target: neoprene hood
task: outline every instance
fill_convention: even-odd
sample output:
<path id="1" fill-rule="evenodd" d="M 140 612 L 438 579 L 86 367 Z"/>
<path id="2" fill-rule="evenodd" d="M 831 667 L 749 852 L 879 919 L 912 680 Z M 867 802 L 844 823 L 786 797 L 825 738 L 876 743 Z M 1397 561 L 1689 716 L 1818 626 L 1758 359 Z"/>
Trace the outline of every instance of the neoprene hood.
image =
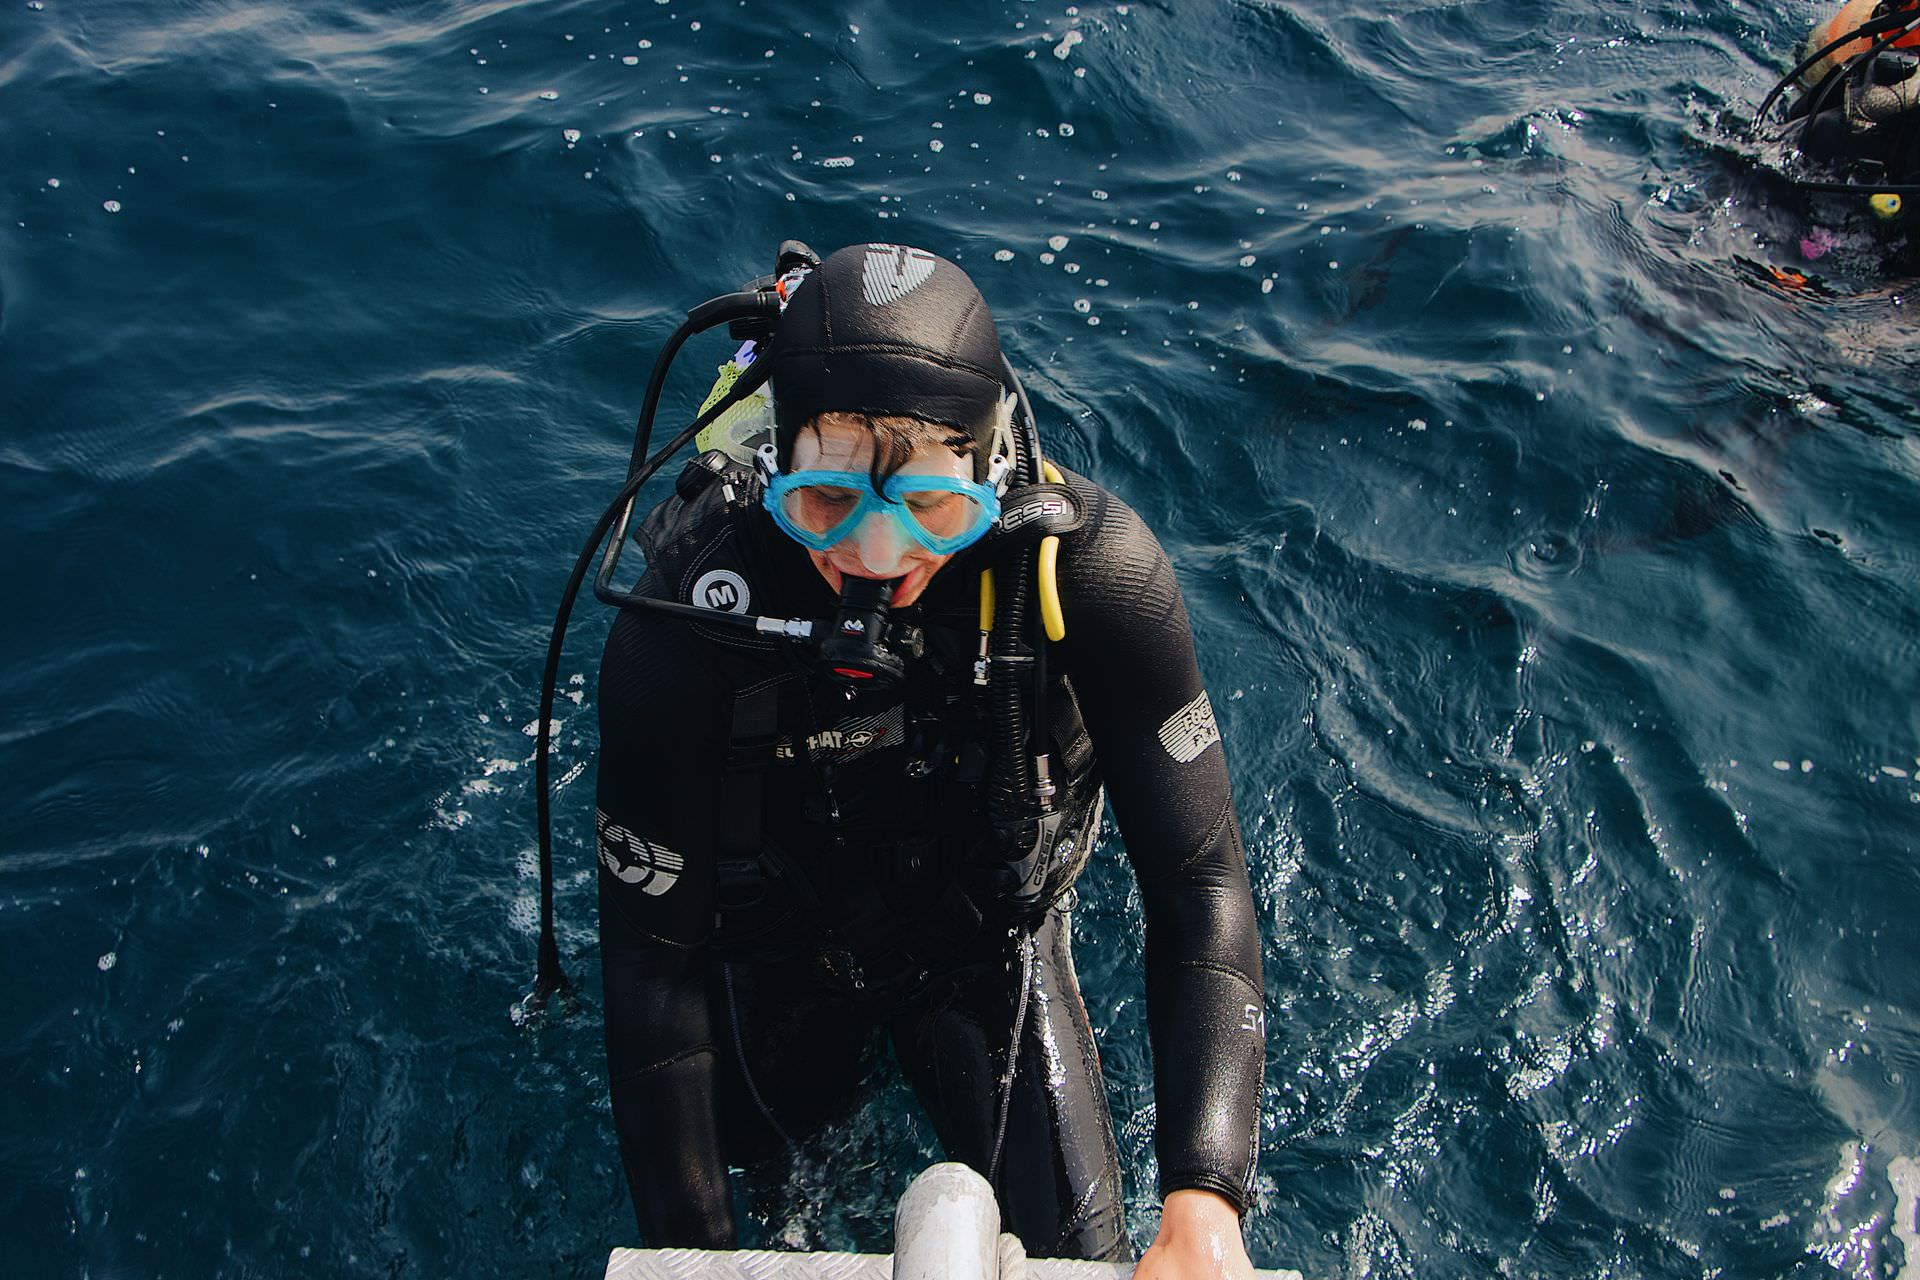
<path id="1" fill-rule="evenodd" d="M 958 265 L 924 250 L 888 244 L 860 244 L 840 249 L 826 258 L 795 291 L 778 322 L 768 356 L 775 398 L 776 442 L 782 466 L 788 464 L 799 428 L 820 413 L 837 411 L 872 416 L 907 416 L 953 426 L 975 437 L 975 466 L 983 471 L 988 461 L 990 438 L 1002 398 L 1010 393 L 995 322 L 982 295 Z"/>

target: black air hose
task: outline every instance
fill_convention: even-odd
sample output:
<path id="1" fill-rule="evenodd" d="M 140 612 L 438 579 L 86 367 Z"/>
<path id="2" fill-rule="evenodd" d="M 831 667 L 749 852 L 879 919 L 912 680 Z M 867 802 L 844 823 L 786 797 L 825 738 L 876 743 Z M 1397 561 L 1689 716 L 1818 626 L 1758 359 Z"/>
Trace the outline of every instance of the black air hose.
<path id="1" fill-rule="evenodd" d="M 1026 699 L 1022 696 L 1025 622 L 1034 569 L 1029 557 L 1017 556 L 1009 569 L 1010 583 L 998 593 L 990 671 L 990 702 L 993 726 L 993 781 L 988 806 L 994 826 L 1004 836 L 1022 836 L 1031 817 L 1029 801 L 1033 791 L 1027 729 Z"/>

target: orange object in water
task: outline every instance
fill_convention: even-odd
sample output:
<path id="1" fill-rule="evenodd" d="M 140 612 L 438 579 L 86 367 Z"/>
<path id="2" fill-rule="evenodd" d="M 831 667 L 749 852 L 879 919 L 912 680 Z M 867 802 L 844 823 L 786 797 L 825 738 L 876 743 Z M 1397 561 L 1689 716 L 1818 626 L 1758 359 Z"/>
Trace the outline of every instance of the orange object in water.
<path id="1" fill-rule="evenodd" d="M 1880 0 L 1847 0 L 1833 16 L 1813 29 L 1804 48 L 1804 53 L 1811 53 L 1870 20 Z M 1814 84 L 1850 57 L 1863 53 L 1890 32 L 1876 37 L 1860 37 L 1834 51 L 1804 74 L 1805 84 Z M 1899 48 L 1920 48 L 1920 28 L 1900 37 L 1892 47 Z M 1896 8 L 1912 11 L 1911 17 L 1920 18 L 1920 0 L 1903 0 Z"/>

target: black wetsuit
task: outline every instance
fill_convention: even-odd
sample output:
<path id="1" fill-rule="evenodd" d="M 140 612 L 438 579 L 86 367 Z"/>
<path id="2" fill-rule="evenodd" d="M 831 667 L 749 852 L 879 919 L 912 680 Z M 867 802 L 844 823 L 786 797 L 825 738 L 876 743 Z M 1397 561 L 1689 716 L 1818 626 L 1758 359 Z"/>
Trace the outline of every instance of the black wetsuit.
<path id="1" fill-rule="evenodd" d="M 768 1115 L 796 1138 L 834 1118 L 884 1031 L 949 1155 L 986 1171 L 998 1144 L 1003 1219 L 1035 1255 L 1112 1258 L 1126 1252 L 1114 1141 L 1095 1048 L 1069 957 L 1066 885 L 1098 830 L 1098 785 L 1106 785 L 1142 892 L 1161 1192 L 1202 1187 L 1248 1206 L 1265 1047 L 1259 940 L 1225 765 L 1178 586 L 1163 550 L 1129 507 L 1086 480 L 1068 476 L 1089 517 L 1062 541 L 1058 577 L 1068 636 L 1048 653 L 1058 738 L 1071 737 L 1076 699 L 1086 731 L 1054 761 L 1062 810 L 1092 814 L 1057 853 L 1052 905 L 1019 920 L 994 900 L 980 851 L 994 838 L 963 766 L 977 611 L 977 570 L 1003 554 L 986 542 L 942 568 L 916 611 L 930 639 L 901 695 L 852 702 L 804 670 L 792 645 L 629 609 L 614 624 L 601 669 L 598 801 L 602 957 L 613 1112 L 640 1229 L 652 1246 L 734 1247 L 728 1169 L 779 1149 Z M 729 504 L 710 489 L 691 516 L 649 546 L 648 594 L 759 615 L 819 617 L 833 599 L 804 554 L 746 497 Z M 1024 977 L 1028 996 L 1011 1112 L 999 1137 L 999 1084 Z M 749 694 L 775 721 L 772 747 L 740 700 Z M 738 855 L 743 832 L 777 855 L 751 865 Z"/>

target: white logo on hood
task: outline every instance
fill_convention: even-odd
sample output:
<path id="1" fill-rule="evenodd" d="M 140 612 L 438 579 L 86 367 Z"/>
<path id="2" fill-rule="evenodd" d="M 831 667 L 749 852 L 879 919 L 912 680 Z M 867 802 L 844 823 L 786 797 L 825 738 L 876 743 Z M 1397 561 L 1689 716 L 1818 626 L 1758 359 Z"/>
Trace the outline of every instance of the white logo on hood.
<path id="1" fill-rule="evenodd" d="M 896 301 L 925 282 L 934 272 L 938 259 L 926 251 L 903 246 L 876 244 L 867 247 L 863 266 L 863 293 L 868 302 L 876 306 L 884 306 Z"/>

